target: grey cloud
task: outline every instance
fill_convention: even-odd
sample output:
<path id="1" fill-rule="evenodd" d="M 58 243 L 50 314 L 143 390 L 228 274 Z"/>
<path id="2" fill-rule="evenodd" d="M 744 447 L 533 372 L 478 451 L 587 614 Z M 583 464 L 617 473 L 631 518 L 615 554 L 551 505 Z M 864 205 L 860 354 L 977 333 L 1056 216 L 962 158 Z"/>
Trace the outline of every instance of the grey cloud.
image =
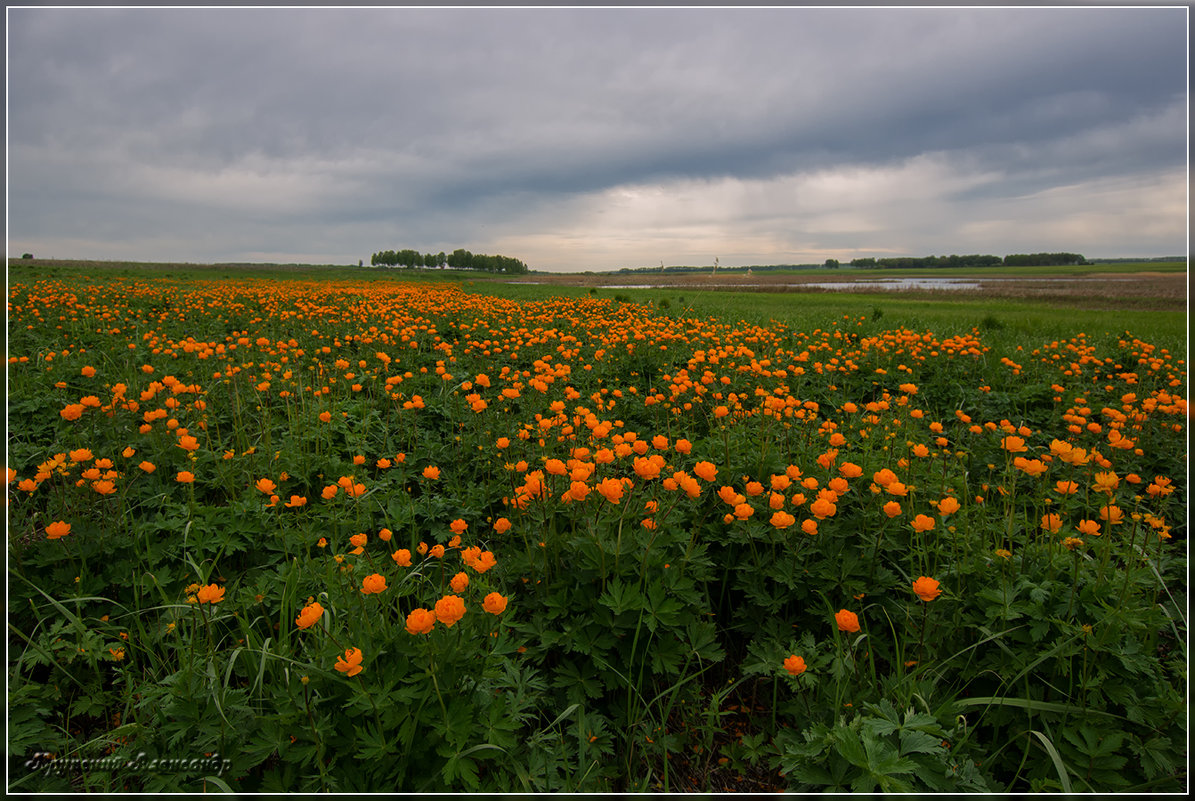
<path id="1" fill-rule="evenodd" d="M 47 235 L 65 219 L 93 227 L 135 229 L 134 211 L 153 197 L 161 227 L 189 233 L 188 219 L 317 224 L 322 218 L 344 232 L 353 220 L 395 240 L 369 242 L 367 248 L 482 235 L 471 223 L 530 225 L 569 199 L 621 186 L 730 178 L 747 181 L 853 165 L 884 166 L 933 152 L 1006 176 L 1006 185 L 965 188 L 974 198 L 1184 165 L 1187 148 L 1175 115 L 1186 113 L 1185 16 L 1177 9 L 509 9 L 505 10 L 365 9 L 11 9 L 9 18 L 10 214 L 15 236 Z"/>

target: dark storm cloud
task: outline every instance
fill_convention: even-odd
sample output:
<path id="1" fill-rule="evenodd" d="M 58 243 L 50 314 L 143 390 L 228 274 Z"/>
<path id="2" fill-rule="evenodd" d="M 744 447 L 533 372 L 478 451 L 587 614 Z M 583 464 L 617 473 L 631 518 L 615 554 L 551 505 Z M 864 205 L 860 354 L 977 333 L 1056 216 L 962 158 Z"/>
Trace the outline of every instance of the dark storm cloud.
<path id="1" fill-rule="evenodd" d="M 793 9 L 444 9 L 9 9 L 10 245 L 136 241 L 176 242 L 180 258 L 240 252 L 253 240 L 252 252 L 356 255 L 385 247 L 462 245 L 559 229 L 580 237 L 587 201 L 627 187 L 679 186 L 685 182 L 767 182 L 840 170 L 901 171 L 901 164 L 948 164 L 986 180 L 945 180 L 943 186 L 978 205 L 984 197 L 1027 196 L 1058 185 L 1182 170 L 1186 157 L 1185 9 Z M 728 239 L 743 208 L 721 208 Z"/>

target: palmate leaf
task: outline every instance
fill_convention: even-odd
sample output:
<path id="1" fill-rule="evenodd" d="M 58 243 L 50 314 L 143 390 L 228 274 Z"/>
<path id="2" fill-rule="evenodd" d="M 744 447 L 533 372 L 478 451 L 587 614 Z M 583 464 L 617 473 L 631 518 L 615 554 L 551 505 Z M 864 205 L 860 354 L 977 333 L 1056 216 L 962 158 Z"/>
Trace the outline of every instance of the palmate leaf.
<path id="1" fill-rule="evenodd" d="M 665 626 L 674 626 L 680 621 L 684 606 L 677 600 L 668 596 L 664 587 L 658 583 L 652 585 L 648 593 L 648 601 L 647 608 L 652 617 L 647 620 L 649 626 L 654 630 L 653 622 L 657 621 Z"/>
<path id="2" fill-rule="evenodd" d="M 605 592 L 599 597 L 598 602 L 607 607 L 616 615 L 629 611 L 636 611 L 643 607 L 644 600 L 637 586 L 626 584 L 616 578 L 608 584 Z"/>
<path id="3" fill-rule="evenodd" d="M 356 735 L 358 748 L 355 753 L 356 758 L 363 760 L 378 759 L 391 755 L 390 744 L 383 731 L 375 723 L 364 726 L 354 726 L 353 729 Z"/>

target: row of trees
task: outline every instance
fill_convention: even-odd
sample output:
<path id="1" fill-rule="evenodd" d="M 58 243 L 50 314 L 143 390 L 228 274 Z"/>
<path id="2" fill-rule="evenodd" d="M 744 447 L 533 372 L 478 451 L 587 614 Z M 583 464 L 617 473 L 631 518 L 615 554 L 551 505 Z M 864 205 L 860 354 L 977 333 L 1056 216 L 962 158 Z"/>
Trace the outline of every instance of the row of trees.
<path id="1" fill-rule="evenodd" d="M 1061 253 L 1011 254 L 1003 258 L 992 255 L 962 255 L 914 257 L 860 258 L 853 259 L 849 264 L 854 267 L 889 268 L 979 267 L 1006 266 L 1045 266 L 1080 265 L 1088 263 L 1081 254 L 1059 252 Z"/>
<path id="2" fill-rule="evenodd" d="M 528 266 L 516 258 L 498 255 L 475 254 L 463 249 L 457 249 L 450 253 L 426 254 L 410 249 L 380 251 L 372 255 L 371 265 L 375 266 L 443 269 L 449 267 L 456 269 L 471 269 L 497 273 L 514 274 L 528 273 Z"/>

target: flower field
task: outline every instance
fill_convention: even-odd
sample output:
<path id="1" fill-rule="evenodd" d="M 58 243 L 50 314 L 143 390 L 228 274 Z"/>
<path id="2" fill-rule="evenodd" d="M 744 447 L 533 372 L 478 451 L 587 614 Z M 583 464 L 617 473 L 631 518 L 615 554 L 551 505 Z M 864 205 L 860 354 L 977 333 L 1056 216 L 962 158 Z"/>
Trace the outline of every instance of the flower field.
<path id="1" fill-rule="evenodd" d="M 10 285 L 8 343 L 8 702 L 10 791 L 639 791 L 1180 792 L 1187 788 L 1186 356 L 1122 331 L 1038 342 L 973 328 L 932 332 L 846 315 L 809 330 L 665 314 L 655 307 L 590 298 L 513 301 L 443 283 L 388 280 L 213 280 L 83 274 Z"/>

